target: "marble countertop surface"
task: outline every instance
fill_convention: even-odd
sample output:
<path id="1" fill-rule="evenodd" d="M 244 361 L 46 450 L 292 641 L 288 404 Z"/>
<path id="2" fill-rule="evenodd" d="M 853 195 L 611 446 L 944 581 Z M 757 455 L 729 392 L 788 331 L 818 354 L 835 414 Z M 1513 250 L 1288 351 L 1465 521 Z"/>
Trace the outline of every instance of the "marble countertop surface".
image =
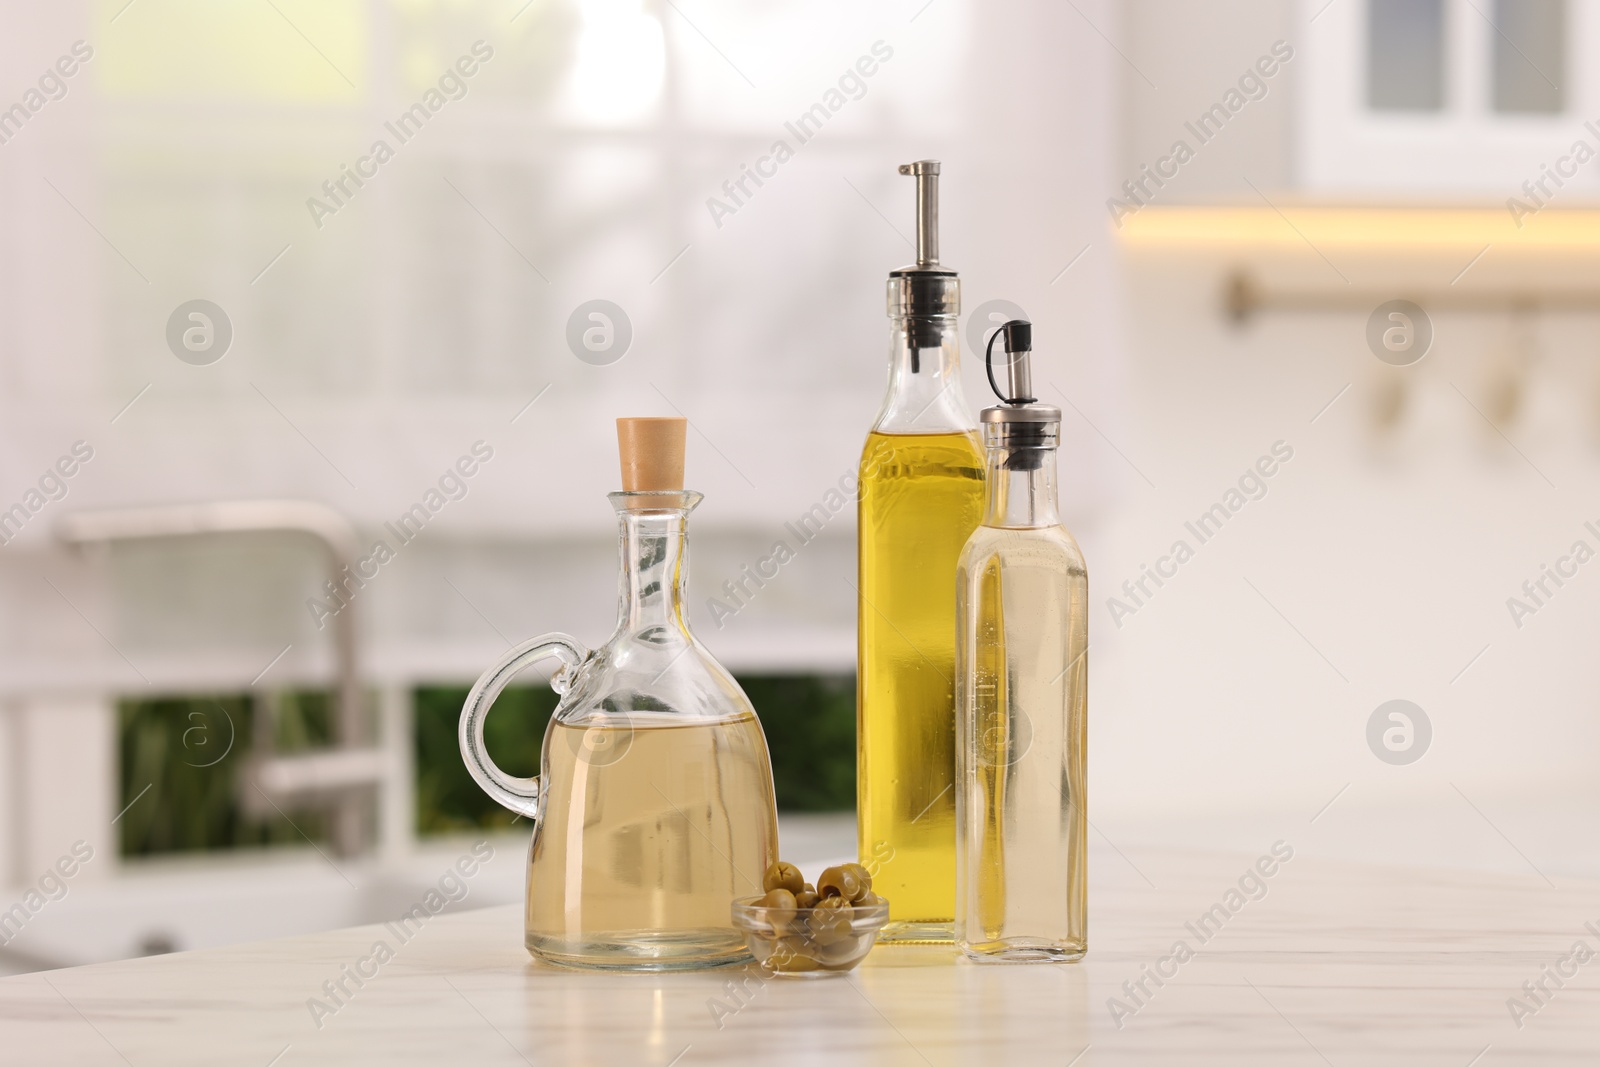
<path id="1" fill-rule="evenodd" d="M 1600 1062 L 1600 882 L 1376 867 L 1306 858 L 1276 859 L 1267 841 L 1257 855 L 1163 851 L 1093 852 L 1089 956 L 1079 965 L 973 965 L 935 947 L 880 947 L 849 976 L 812 981 L 764 979 L 748 968 L 664 976 L 575 973 L 532 963 L 521 944 L 519 907 L 439 913 L 404 942 L 386 925 L 0 979 L 0 1063 L 269 1065 L 401 1063 L 694 1065 L 699 1064 L 1000 1064 L 1435 1065 L 1453 1067 Z M 357 965 L 376 974 L 333 1001 L 323 987 Z M 379 941 L 393 958 L 376 960 Z"/>

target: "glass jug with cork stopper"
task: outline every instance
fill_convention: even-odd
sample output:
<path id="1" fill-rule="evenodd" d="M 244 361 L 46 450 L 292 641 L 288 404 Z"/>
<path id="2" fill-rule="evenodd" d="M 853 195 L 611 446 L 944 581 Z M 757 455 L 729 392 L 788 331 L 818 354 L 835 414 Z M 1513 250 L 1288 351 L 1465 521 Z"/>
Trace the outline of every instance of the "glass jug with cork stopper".
<path id="1" fill-rule="evenodd" d="M 608 494 L 618 516 L 621 557 L 618 628 L 602 646 L 590 652 L 565 633 L 546 634 L 514 648 L 479 679 L 464 703 L 458 732 L 463 758 L 474 779 L 498 803 L 535 821 L 528 870 L 524 944 L 536 958 L 566 966 L 651 971 L 697 969 L 747 961 L 750 957 L 729 916 L 733 899 L 761 892 L 762 873 L 776 860 L 777 836 L 773 781 L 765 736 L 746 693 L 693 635 L 686 619 L 688 563 L 687 518 L 702 496 L 683 489 L 685 419 L 618 419 L 624 491 Z M 518 672 L 547 657 L 561 663 L 550 684 L 561 697 L 545 733 L 539 778 L 517 778 L 497 768 L 484 748 L 484 719 L 498 695 Z"/>

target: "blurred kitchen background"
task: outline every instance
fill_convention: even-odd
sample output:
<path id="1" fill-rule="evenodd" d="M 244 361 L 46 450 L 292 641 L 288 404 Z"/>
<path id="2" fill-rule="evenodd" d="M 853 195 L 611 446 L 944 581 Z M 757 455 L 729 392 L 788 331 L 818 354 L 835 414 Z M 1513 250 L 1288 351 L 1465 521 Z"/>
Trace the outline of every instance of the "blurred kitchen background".
<path id="1" fill-rule="evenodd" d="M 1016 308 L 1034 321 L 1043 398 L 1064 407 L 1063 506 L 1091 564 L 1091 823 L 1135 875 L 1141 845 L 1258 851 L 1281 837 L 1307 855 L 1563 877 L 1600 875 L 1596 622 L 1600 592 L 1600 336 L 1600 6 L 1586 0 L 913 0 L 865 4 L 825 0 L 7 0 L 0 8 L 0 314 L 0 909 L 12 907 L 80 840 L 94 850 L 63 896 L 0 931 L 0 973 L 378 921 L 401 911 L 481 834 L 498 850 L 463 907 L 520 899 L 526 833 L 476 791 L 456 754 L 455 719 L 468 684 L 512 643 L 554 628 L 598 644 L 614 621 L 615 416 L 684 414 L 690 421 L 689 484 L 707 494 L 692 523 L 696 627 L 753 696 L 773 746 L 787 853 L 838 854 L 853 841 L 854 503 L 751 597 L 724 592 L 853 469 L 885 384 L 885 272 L 912 259 L 913 190 L 896 163 L 943 159 L 943 258 L 964 276 L 965 389 L 973 410 L 989 403 L 978 342 Z M 491 747 L 506 768 L 532 773 L 553 694 L 532 677 L 491 718 Z M 382 538 L 396 553 L 330 618 L 323 584 Z M 1384 347 L 1391 300 L 1409 300 L 1407 345 Z M 1204 540 L 1187 527 L 1220 501 L 1229 518 Z M 429 521 L 404 544 L 391 526 L 421 503 Z M 1277 446 L 1273 476 L 1240 483 Z M 447 473 L 478 446 L 471 478 Z"/>

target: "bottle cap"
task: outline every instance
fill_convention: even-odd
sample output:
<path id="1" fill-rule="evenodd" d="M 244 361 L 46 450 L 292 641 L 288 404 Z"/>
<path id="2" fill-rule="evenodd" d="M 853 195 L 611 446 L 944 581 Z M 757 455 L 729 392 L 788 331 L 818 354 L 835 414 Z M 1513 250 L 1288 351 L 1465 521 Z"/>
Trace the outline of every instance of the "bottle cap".
<path id="1" fill-rule="evenodd" d="M 616 419 L 623 491 L 628 492 L 679 492 L 683 491 L 686 431 L 687 419 L 680 417 L 635 417 Z M 648 498 L 639 498 L 635 507 L 658 506 Z"/>

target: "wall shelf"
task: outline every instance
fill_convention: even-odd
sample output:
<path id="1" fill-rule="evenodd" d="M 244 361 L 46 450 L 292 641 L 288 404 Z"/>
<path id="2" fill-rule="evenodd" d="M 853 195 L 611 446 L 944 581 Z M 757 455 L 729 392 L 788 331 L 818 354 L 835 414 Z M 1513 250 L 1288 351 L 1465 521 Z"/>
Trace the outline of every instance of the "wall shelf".
<path id="1" fill-rule="evenodd" d="M 1335 205 L 1278 199 L 1275 206 L 1151 206 L 1125 217 L 1116 238 L 1131 251 L 1192 249 L 1258 251 L 1319 249 L 1427 253 L 1463 251 L 1471 255 L 1492 244 L 1498 250 L 1531 255 L 1600 253 L 1600 207 L 1552 207 L 1523 218 L 1520 229 L 1504 204 L 1446 207 Z"/>

